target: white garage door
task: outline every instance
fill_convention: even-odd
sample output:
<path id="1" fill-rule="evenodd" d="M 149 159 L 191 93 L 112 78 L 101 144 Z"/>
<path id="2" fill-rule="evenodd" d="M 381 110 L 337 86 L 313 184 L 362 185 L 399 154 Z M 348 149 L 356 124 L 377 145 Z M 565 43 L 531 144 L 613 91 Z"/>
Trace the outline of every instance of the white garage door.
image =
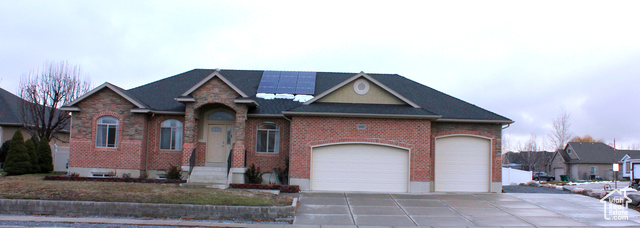
<path id="1" fill-rule="evenodd" d="M 342 191 L 394 192 L 408 192 L 409 168 L 409 154 L 407 150 L 386 146 L 362 144 L 344 144 L 313 148 L 312 152 L 311 181 L 311 190 Z"/>
<path id="2" fill-rule="evenodd" d="M 449 192 L 488 192 L 490 189 L 490 169 L 491 165 L 490 152 L 490 140 L 481 138 L 465 136 L 455 136 L 436 139 L 435 160 L 435 190 Z"/>

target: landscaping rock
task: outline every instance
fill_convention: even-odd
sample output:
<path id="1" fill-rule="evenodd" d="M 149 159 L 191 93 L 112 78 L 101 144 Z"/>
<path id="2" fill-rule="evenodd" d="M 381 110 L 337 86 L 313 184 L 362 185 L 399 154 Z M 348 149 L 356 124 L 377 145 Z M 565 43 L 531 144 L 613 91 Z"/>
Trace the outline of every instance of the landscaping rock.
<path id="1" fill-rule="evenodd" d="M 640 204 L 640 194 L 629 194 L 628 197 L 632 200 L 631 204 L 636 205 Z"/>
<path id="2" fill-rule="evenodd" d="M 527 186 L 536 187 L 540 187 L 540 184 L 538 182 L 534 181 L 530 181 L 526 183 Z"/>

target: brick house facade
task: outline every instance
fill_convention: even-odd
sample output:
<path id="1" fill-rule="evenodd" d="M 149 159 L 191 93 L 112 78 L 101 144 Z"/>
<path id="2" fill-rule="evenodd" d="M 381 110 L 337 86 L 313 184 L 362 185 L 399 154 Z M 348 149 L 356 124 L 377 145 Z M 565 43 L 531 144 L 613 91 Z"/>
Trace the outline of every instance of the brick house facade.
<path id="1" fill-rule="evenodd" d="M 303 190 L 352 189 L 359 191 L 387 191 L 415 192 L 446 191 L 501 191 L 501 131 L 503 126 L 513 121 L 441 93 L 397 75 L 333 73 L 314 73 L 314 92 L 308 94 L 312 99 L 302 100 L 261 98 L 260 91 L 268 72 L 228 70 L 194 70 L 128 90 L 106 83 L 62 108 L 72 113 L 69 169 L 83 176 L 112 174 L 138 176 L 144 173 L 151 178 L 161 177 L 170 166 L 178 166 L 182 168 L 184 178 L 191 182 L 244 182 L 244 171 L 252 164 L 267 172 L 289 165 L 289 183 L 299 185 Z M 468 179 L 478 185 L 478 189 L 463 189 L 443 180 L 466 181 L 464 175 L 453 173 L 471 167 L 466 172 L 483 173 L 479 181 Z M 486 157 L 486 162 L 473 165 L 473 156 Z M 102 117 L 115 117 L 117 124 L 100 122 Z M 470 161 L 458 160 L 451 159 L 469 154 Z M 341 170 L 345 175 L 328 174 L 335 170 Z M 332 175 L 344 181 L 332 182 Z M 479 139 L 475 147 L 472 138 Z M 212 176 L 222 176 L 215 181 Z"/>

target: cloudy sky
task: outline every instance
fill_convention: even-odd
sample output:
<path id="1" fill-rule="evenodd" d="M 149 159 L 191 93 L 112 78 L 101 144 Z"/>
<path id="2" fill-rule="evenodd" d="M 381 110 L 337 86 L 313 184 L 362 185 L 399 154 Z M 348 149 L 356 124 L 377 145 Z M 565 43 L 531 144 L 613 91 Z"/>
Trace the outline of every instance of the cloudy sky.
<path id="1" fill-rule="evenodd" d="M 326 71 L 345 72 L 396 73 L 517 121 L 503 132 L 513 148 L 535 134 L 541 144 L 551 129 L 551 122 L 563 106 L 571 115 L 572 133 L 576 135 L 588 134 L 611 143 L 615 139 L 619 147 L 640 146 L 640 18 L 638 1 L 530 1 L 445 1 L 414 3 L 410 1 L 319 1 L 315 3 L 261 1 L 0 1 L 0 87 L 15 93 L 21 76 L 48 61 L 68 61 L 81 66 L 95 87 L 107 81 L 127 89 L 196 68 Z"/>

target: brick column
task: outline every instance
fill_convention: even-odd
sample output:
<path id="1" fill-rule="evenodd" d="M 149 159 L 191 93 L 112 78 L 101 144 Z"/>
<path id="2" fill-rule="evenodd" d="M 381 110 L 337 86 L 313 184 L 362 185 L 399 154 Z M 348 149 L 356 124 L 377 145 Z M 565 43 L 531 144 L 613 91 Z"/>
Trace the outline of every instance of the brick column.
<path id="1" fill-rule="evenodd" d="M 246 121 L 247 117 L 246 112 L 247 114 L 247 107 L 239 107 L 236 109 L 235 138 L 236 140 L 233 149 L 233 157 L 232 168 L 245 168 L 245 144 L 244 146 L 245 139 Z"/>
<path id="2" fill-rule="evenodd" d="M 197 127 L 198 125 L 195 118 L 195 112 L 193 103 L 187 103 L 185 109 L 185 116 L 183 130 L 184 138 L 182 156 L 182 166 L 189 166 L 189 160 L 192 152 L 197 146 Z"/>

